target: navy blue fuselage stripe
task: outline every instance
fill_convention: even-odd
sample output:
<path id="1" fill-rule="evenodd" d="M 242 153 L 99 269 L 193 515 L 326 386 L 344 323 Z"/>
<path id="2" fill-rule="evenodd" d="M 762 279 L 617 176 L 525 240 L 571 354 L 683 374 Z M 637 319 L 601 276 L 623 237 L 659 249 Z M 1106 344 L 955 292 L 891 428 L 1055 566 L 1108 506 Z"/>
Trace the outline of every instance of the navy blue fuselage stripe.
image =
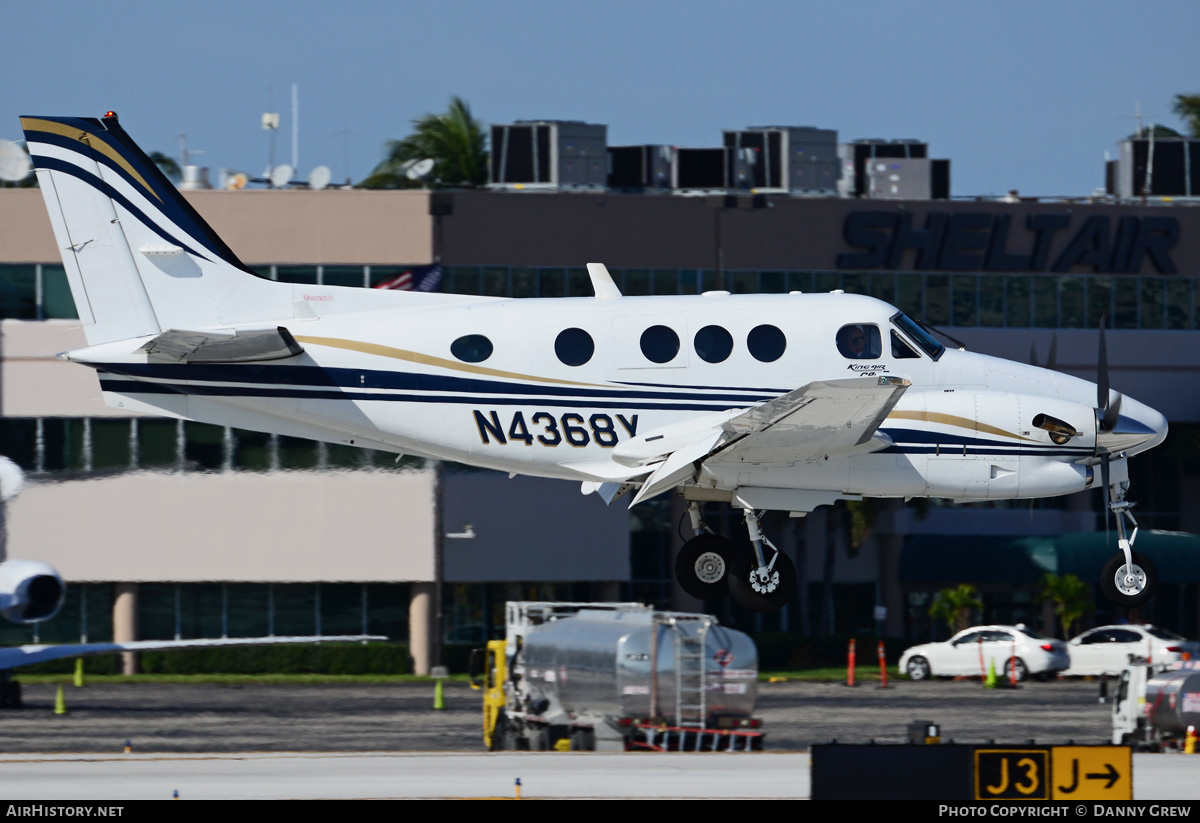
<path id="1" fill-rule="evenodd" d="M 1045 444 L 1025 442 L 1012 442 L 1001 440 L 986 440 L 981 438 L 922 430 L 881 427 L 879 431 L 898 444 L 926 445 L 932 448 L 937 445 L 944 446 L 996 446 L 1012 448 L 1043 448 Z M 1086 446 L 1057 446 L 1062 453 L 1092 454 L 1093 449 Z"/>
<path id="2" fill-rule="evenodd" d="M 357 389 L 388 389 L 414 391 L 462 392 L 473 394 L 514 394 L 530 396 L 569 397 L 608 399 L 686 400 L 730 403 L 730 407 L 762 402 L 772 397 L 755 394 L 727 394 L 711 395 L 702 393 L 629 391 L 512 383 L 501 381 L 406 372 L 306 366 L 270 366 L 250 364 L 223 365 L 171 364 L 97 364 L 100 370 L 135 378 L 150 378 L 204 382 L 228 382 Z"/>
<path id="3" fill-rule="evenodd" d="M 792 389 L 745 387 L 707 386 L 698 387 L 679 384 L 666 384 L 614 381 L 620 385 L 654 388 L 686 389 L 690 388 L 712 390 L 723 390 L 747 392 L 759 392 L 777 395 L 785 394 Z"/>
<path id="4" fill-rule="evenodd" d="M 1012 449 L 1003 449 L 968 446 L 964 449 L 956 449 L 952 451 L 942 448 L 939 452 L 938 447 L 897 444 L 873 453 L 878 454 L 897 454 L 930 455 L 946 458 L 986 456 L 999 457 L 1047 456 L 1079 458 L 1092 456 L 1092 452 L 1066 451 L 1049 447 L 1023 446 Z"/>
<path id="5" fill-rule="evenodd" d="M 319 400 L 469 404 L 480 406 L 526 406 L 541 405 L 549 407 L 624 410 L 721 411 L 742 406 L 726 404 L 709 405 L 678 403 L 656 403 L 646 402 L 624 403 L 553 398 L 509 398 L 442 395 L 382 394 L 336 390 L 305 390 L 256 387 L 205 386 L 143 382 L 135 380 L 114 380 L 101 377 L 100 383 L 102 390 L 131 394 L 180 394 L 219 397 L 262 397 Z"/>
<path id="6" fill-rule="evenodd" d="M 207 234 L 184 209 L 180 208 L 175 198 L 180 196 L 175 190 L 163 190 L 162 186 L 155 186 L 157 175 L 144 168 L 144 162 L 106 131 L 94 129 L 88 130 L 89 136 L 100 139 L 140 173 L 146 184 L 160 201 L 156 206 L 174 223 L 185 231 L 194 240 L 218 257 L 223 257 L 221 251 L 210 242 Z M 109 157 L 101 152 L 95 151 L 89 152 L 83 149 L 87 144 L 68 136 L 30 130 L 29 137 L 36 135 L 36 141 L 58 146 L 91 161 L 103 163 L 105 167 L 119 175 L 136 190 L 143 190 L 143 184 L 132 177 Z"/>
<path id="7" fill-rule="evenodd" d="M 77 178 L 119 203 L 149 228 L 165 240 L 181 247 L 190 253 L 203 259 L 210 259 L 197 252 L 181 241 L 164 231 L 157 222 L 150 219 L 126 198 L 101 179 L 77 166 L 61 160 L 40 155 L 32 155 L 39 168 L 55 170 Z"/>

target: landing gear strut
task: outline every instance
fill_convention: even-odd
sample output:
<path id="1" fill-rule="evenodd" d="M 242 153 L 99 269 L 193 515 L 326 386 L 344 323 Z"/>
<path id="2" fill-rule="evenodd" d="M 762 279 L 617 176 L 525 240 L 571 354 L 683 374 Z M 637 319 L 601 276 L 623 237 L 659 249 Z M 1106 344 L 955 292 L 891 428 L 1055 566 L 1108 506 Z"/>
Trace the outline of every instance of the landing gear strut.
<path id="1" fill-rule="evenodd" d="M 1124 490 L 1120 483 L 1113 487 L 1116 492 L 1108 506 L 1116 518 L 1119 552 L 1111 557 L 1101 572 L 1101 589 L 1106 598 L 1116 605 L 1132 608 L 1148 601 L 1154 596 L 1157 582 L 1157 572 L 1152 562 L 1143 554 L 1131 551 L 1139 529 L 1131 510 L 1134 504 L 1124 499 Z M 1132 533 L 1127 537 L 1125 519 L 1134 527 Z"/>
<path id="2" fill-rule="evenodd" d="M 796 586 L 796 570 L 790 559 L 764 536 L 759 527 L 759 515 L 748 508 L 745 512 L 745 520 L 753 549 L 751 556 L 740 553 L 734 557 L 731 565 L 728 585 L 731 594 L 736 602 L 747 609 L 760 612 L 773 611 L 782 607 L 794 594 Z M 773 552 L 769 558 L 764 551 L 764 544 Z"/>

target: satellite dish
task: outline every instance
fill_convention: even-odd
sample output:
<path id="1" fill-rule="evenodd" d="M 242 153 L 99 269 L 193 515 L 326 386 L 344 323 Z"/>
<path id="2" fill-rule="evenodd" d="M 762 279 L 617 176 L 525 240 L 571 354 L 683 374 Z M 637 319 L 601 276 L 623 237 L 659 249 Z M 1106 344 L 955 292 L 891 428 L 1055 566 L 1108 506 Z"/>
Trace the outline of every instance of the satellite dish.
<path id="1" fill-rule="evenodd" d="M 17 182 L 25 178 L 31 170 L 31 164 L 28 154 L 17 144 L 11 141 L 0 140 L 0 180 L 11 182 Z"/>
<path id="2" fill-rule="evenodd" d="M 280 164 L 271 172 L 270 177 L 271 185 L 275 188 L 284 188 L 291 180 L 294 173 L 293 167 L 287 164 Z"/>
<path id="3" fill-rule="evenodd" d="M 0 456 L 0 500 L 8 501 L 15 497 L 22 490 L 25 479 L 23 472 L 17 464 L 8 457 Z"/>
<path id="4" fill-rule="evenodd" d="M 433 170 L 435 162 L 432 158 L 426 158 L 415 162 L 410 165 L 405 172 L 407 177 L 411 180 L 417 181 L 425 179 Z"/>
<path id="5" fill-rule="evenodd" d="M 332 176 L 331 171 L 327 166 L 322 165 L 313 169 L 309 176 L 308 181 L 309 188 L 313 190 L 321 190 L 327 187 L 331 180 Z"/>

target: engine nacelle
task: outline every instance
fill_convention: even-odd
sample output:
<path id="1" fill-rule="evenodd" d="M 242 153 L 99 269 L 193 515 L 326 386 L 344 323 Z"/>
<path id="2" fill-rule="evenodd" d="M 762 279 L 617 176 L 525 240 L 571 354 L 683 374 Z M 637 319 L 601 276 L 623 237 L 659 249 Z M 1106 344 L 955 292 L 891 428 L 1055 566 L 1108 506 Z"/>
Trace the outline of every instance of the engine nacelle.
<path id="1" fill-rule="evenodd" d="M 66 586 L 55 568 L 39 561 L 15 559 L 0 562 L 0 612 L 8 621 L 24 624 L 39 622 L 53 618 L 59 611 L 65 598 Z"/>

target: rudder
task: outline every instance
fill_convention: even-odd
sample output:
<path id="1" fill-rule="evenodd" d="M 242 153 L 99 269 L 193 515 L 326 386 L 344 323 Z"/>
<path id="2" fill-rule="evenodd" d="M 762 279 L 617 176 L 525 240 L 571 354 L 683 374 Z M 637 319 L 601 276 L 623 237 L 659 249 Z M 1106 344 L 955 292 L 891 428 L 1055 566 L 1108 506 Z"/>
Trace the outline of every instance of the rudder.
<path id="1" fill-rule="evenodd" d="M 156 334 L 171 328 L 200 329 L 282 318 L 291 315 L 290 291 L 253 275 L 122 129 L 113 112 L 101 118 L 21 117 L 22 125 L 85 334 L 90 345 Z"/>

